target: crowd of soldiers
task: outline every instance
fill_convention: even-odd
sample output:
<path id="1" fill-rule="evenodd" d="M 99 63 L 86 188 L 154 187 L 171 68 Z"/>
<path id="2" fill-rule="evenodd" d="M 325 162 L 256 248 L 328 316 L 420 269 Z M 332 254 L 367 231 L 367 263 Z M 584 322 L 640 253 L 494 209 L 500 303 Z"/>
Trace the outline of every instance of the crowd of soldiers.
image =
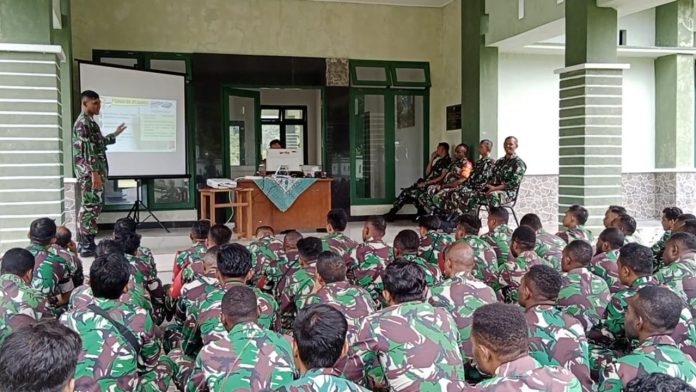
<path id="1" fill-rule="evenodd" d="M 621 206 L 609 206 L 599 238 L 584 226 L 589 214 L 582 206 L 570 206 L 563 219 L 564 229 L 556 234 L 545 231 L 537 214 L 526 214 L 514 230 L 508 224 L 508 211 L 498 207 L 489 208 L 486 234 L 481 234 L 481 219 L 469 213 L 462 216 L 453 235 L 441 230 L 438 216 L 421 216 L 417 230 L 401 230 L 390 245 L 384 242 L 387 224 L 383 216 L 370 217 L 364 224 L 360 243 L 346 235 L 347 217 L 343 210 L 329 211 L 326 236 L 306 237 L 294 230 L 277 237 L 271 227 L 260 227 L 248 247 L 231 242 L 232 232 L 227 226 L 198 221 L 191 228 L 192 246 L 175 254 L 172 284 L 162 285 L 150 250 L 142 246 L 133 220 L 118 220 L 112 238 L 100 241 L 86 282 L 70 231 L 45 218 L 35 220 L 29 229 L 30 247 L 7 250 L 0 263 L 0 391 L 273 391 L 642 391 L 646 390 L 685 391 L 696 389 L 696 329 L 692 315 L 696 308 L 696 217 L 673 207 L 663 210 L 664 235 L 651 248 L 640 243 L 634 219 Z"/>

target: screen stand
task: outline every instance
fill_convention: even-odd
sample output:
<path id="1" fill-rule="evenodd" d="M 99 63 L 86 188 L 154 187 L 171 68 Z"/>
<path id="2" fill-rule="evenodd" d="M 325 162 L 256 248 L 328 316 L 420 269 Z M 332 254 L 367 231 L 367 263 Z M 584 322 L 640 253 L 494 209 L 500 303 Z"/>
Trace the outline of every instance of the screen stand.
<path id="1" fill-rule="evenodd" d="M 128 218 L 132 218 L 138 225 L 141 222 L 140 217 L 140 212 L 142 211 L 147 212 L 147 216 L 141 221 L 144 222 L 149 218 L 152 217 L 159 225 L 162 228 L 168 233 L 170 233 L 169 229 L 160 221 L 150 208 L 145 205 L 142 201 L 142 196 L 141 194 L 142 190 L 141 185 L 142 179 L 135 179 L 136 183 L 136 200 L 130 210 L 128 214 Z"/>

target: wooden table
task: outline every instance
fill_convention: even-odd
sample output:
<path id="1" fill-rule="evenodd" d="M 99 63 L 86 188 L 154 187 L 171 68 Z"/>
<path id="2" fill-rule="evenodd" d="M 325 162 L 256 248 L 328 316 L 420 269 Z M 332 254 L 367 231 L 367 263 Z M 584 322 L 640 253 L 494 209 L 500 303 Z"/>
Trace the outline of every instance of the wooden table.
<path id="1" fill-rule="evenodd" d="M 299 196 L 287 211 L 281 212 L 266 196 L 253 180 L 240 179 L 237 183 L 239 188 L 252 190 L 251 197 L 254 211 L 253 222 L 253 231 L 262 226 L 272 226 L 277 233 L 283 231 L 291 229 L 324 229 L 326 225 L 326 217 L 331 208 L 331 189 L 332 179 L 319 179 Z"/>
<path id="2" fill-rule="evenodd" d="M 235 227 L 238 238 L 248 239 L 253 237 L 255 231 L 252 230 L 253 205 L 252 200 L 252 196 L 253 190 L 239 187 L 227 189 L 209 188 L 199 188 L 201 203 L 201 219 L 209 219 L 212 225 L 216 224 L 215 211 L 220 208 L 234 208 Z M 230 195 L 228 202 L 220 203 L 216 202 L 216 194 L 225 193 Z"/>

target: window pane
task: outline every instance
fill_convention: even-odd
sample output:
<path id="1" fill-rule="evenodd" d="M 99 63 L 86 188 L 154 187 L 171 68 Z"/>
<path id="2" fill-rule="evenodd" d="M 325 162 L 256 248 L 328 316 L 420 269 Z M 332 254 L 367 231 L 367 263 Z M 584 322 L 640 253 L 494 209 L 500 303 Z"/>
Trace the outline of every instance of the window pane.
<path id="1" fill-rule="evenodd" d="M 359 66 L 355 67 L 355 71 L 356 77 L 358 81 L 376 81 L 387 82 L 387 75 L 386 68 L 382 67 L 369 67 Z"/>
<path id="2" fill-rule="evenodd" d="M 127 180 L 108 180 L 105 185 L 104 196 L 105 205 L 127 205 L 129 206 L 135 203 L 137 199 L 137 194 L 135 185 L 135 181 Z M 143 183 L 141 197 L 144 199 L 142 203 L 147 204 L 146 197 L 146 185 Z"/>
<path id="3" fill-rule="evenodd" d="M 158 204 L 189 203 L 189 179 L 154 179 L 154 202 Z"/>
<path id="4" fill-rule="evenodd" d="M 239 164 L 230 163 L 230 174 L 231 178 L 253 174 L 256 168 L 256 148 L 257 144 L 256 135 L 256 123 L 258 114 L 256 111 L 256 100 L 251 97 L 246 97 L 229 95 L 229 105 L 228 109 L 229 119 L 228 127 L 237 127 L 230 130 L 232 136 L 236 132 L 239 136 L 230 137 L 230 147 L 231 162 L 236 162 Z M 235 158 L 233 151 L 239 151 L 239 156 Z"/>
<path id="5" fill-rule="evenodd" d="M 127 58 L 107 57 L 103 57 L 99 59 L 100 63 L 104 64 L 108 64 L 124 66 L 129 67 L 136 68 L 138 64 L 138 59 L 134 58 Z"/>
<path id="6" fill-rule="evenodd" d="M 303 149 L 304 125 L 285 125 L 286 148 L 299 150 L 301 156 L 303 156 Z"/>
<path id="7" fill-rule="evenodd" d="M 423 118 L 423 97 L 410 95 L 397 95 L 395 98 L 395 117 L 396 121 L 395 138 L 395 198 L 399 194 L 401 189 L 411 186 L 422 174 L 424 165 L 423 160 L 423 139 L 424 135 Z"/>
<path id="8" fill-rule="evenodd" d="M 386 185 L 385 142 L 385 102 L 383 95 L 364 95 L 364 110 L 357 114 L 356 131 L 356 189 L 358 198 L 386 198 Z"/>
<path id="9" fill-rule="evenodd" d="M 281 140 L 280 125 L 278 124 L 262 124 L 261 158 L 266 160 L 267 151 L 270 147 L 270 142 L 273 140 Z"/>
<path id="10" fill-rule="evenodd" d="M 285 110 L 285 119 L 288 119 L 295 120 L 295 119 L 299 120 L 303 119 L 303 111 L 299 109 L 287 109 L 289 110 Z"/>
<path id="11" fill-rule="evenodd" d="M 261 112 L 261 118 L 264 120 L 278 120 L 280 117 L 280 110 L 278 109 L 262 109 Z"/>
<path id="12" fill-rule="evenodd" d="M 183 74 L 187 74 L 186 61 L 182 60 L 160 59 L 150 59 L 150 69 L 153 70 L 170 72 L 174 72 Z"/>
<path id="13" fill-rule="evenodd" d="M 426 83 L 426 77 L 425 70 L 421 68 L 396 68 L 396 76 L 397 82 L 405 82 Z"/>
<path id="14" fill-rule="evenodd" d="M 229 125 L 230 153 L 230 166 L 241 166 L 241 143 L 242 127 L 243 125 L 239 124 Z"/>

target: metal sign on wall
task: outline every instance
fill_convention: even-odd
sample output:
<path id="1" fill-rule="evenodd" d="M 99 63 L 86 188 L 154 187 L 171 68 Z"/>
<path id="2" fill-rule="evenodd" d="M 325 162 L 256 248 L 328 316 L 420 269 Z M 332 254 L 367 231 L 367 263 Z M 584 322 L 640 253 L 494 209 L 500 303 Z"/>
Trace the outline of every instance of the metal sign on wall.
<path id="1" fill-rule="evenodd" d="M 446 128 L 448 131 L 453 130 L 457 130 L 461 129 L 462 125 L 461 110 L 461 104 L 456 105 L 448 106 L 446 108 Z"/>

